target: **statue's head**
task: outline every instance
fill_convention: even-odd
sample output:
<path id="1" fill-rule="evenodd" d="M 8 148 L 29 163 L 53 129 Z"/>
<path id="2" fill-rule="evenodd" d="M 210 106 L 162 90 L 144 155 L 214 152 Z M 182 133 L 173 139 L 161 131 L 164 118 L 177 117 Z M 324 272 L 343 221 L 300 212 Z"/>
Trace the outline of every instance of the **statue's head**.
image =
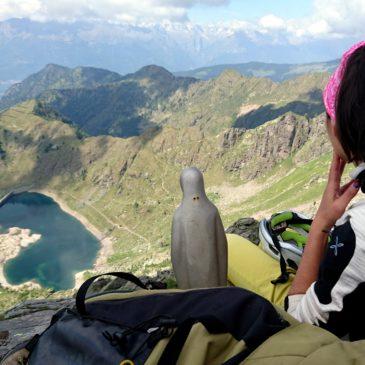
<path id="1" fill-rule="evenodd" d="M 194 200 L 198 200 L 206 197 L 204 186 L 204 180 L 203 175 L 200 170 L 195 167 L 191 167 L 189 168 L 185 168 L 182 172 L 180 178 L 180 185 L 183 192 L 184 199 L 185 198 Z"/>

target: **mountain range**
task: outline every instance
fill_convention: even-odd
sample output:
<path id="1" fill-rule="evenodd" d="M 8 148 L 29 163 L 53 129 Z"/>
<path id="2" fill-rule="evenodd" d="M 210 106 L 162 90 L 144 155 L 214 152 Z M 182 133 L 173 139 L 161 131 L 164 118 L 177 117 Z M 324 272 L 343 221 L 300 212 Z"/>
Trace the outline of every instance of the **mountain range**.
<path id="1" fill-rule="evenodd" d="M 247 29 L 247 24 L 241 23 L 201 25 L 190 23 L 179 23 L 163 22 L 159 24 L 146 23 L 140 24 L 97 22 L 39 22 L 26 19 L 10 19 L 0 22 L 0 93 L 14 81 L 19 81 L 43 68 L 48 63 L 60 64 L 70 67 L 76 67 L 81 65 L 107 69 L 123 74 L 134 72 L 147 64 L 157 64 L 174 72 L 194 69 L 214 65 L 245 63 L 255 61 L 280 64 L 301 64 L 316 61 L 321 62 L 338 58 L 339 52 L 347 47 L 349 40 L 338 38 L 329 39 L 325 41 L 317 40 L 304 44 L 295 44 L 275 38 L 275 34 L 263 34 L 257 31 Z M 262 76 L 271 73 L 260 68 Z"/>
<path id="2" fill-rule="evenodd" d="M 119 74 L 105 70 L 88 67 L 78 67 L 74 69 L 70 69 L 66 67 L 49 64 L 39 72 L 33 74 L 26 78 L 23 82 L 12 85 L 1 99 L 0 104 L 0 109 L 3 109 L 29 99 L 36 98 L 40 96 L 44 92 L 51 89 L 63 89 L 86 88 L 90 88 L 120 80 L 121 76 Z"/>
<path id="3" fill-rule="evenodd" d="M 323 110 L 321 91 L 328 77 L 327 73 L 312 73 L 279 83 L 267 78 L 247 77 L 234 70 L 223 71 L 218 77 L 208 80 L 200 80 L 190 77 L 175 76 L 164 68 L 154 65 L 146 66 L 134 73 L 123 76 L 101 69 L 80 67 L 73 69 L 51 64 L 37 73 L 10 87 L 0 100 L 0 110 L 5 109 L 25 100 L 35 98 L 39 100 L 38 110 L 52 110 L 65 119 L 71 121 L 89 135 L 98 135 L 105 134 L 122 137 L 128 137 L 138 135 L 148 130 L 155 130 L 166 124 L 178 126 L 187 126 L 196 125 L 211 131 L 219 131 L 224 127 L 253 128 L 290 111 L 311 117 L 318 115 Z"/>

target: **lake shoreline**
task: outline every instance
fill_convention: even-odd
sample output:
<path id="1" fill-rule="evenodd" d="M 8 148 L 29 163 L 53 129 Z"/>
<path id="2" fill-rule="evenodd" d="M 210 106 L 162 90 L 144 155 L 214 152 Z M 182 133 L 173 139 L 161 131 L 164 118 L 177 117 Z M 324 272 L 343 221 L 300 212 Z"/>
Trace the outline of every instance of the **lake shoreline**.
<path id="1" fill-rule="evenodd" d="M 34 244 L 41 238 L 41 235 L 32 233 L 30 229 L 26 229 L 17 227 L 13 227 L 8 229 L 8 233 L 0 233 L 0 252 L 3 254 L 0 258 L 0 283 L 3 288 L 21 289 L 25 287 L 30 288 L 40 288 L 41 286 L 34 281 L 29 281 L 25 283 L 18 285 L 9 284 L 5 277 L 4 271 L 4 267 L 5 263 L 18 255 L 22 249 Z"/>
<path id="2" fill-rule="evenodd" d="M 84 281 L 83 276 L 84 272 L 89 270 L 100 271 L 104 269 L 107 262 L 108 257 L 112 255 L 114 251 L 113 248 L 113 242 L 111 237 L 105 235 L 97 228 L 92 224 L 82 215 L 76 211 L 70 208 L 64 200 L 56 192 L 45 189 L 30 189 L 29 192 L 33 192 L 42 194 L 47 196 L 51 198 L 59 205 L 62 210 L 75 218 L 90 232 L 99 240 L 100 244 L 100 248 L 93 266 L 86 270 L 79 272 L 75 273 L 75 284 L 73 289 L 78 289 Z"/>
<path id="3" fill-rule="evenodd" d="M 45 189 L 33 189 L 31 188 L 25 191 L 17 191 L 13 194 L 18 194 L 26 192 L 42 194 L 49 197 L 54 200 L 56 204 L 58 204 L 61 210 L 75 218 L 91 233 L 99 240 L 100 246 L 93 266 L 86 270 L 74 274 L 75 278 L 75 286 L 67 290 L 78 289 L 84 280 L 83 276 L 84 272 L 89 270 L 98 271 L 106 270 L 106 265 L 108 257 L 113 254 L 113 242 L 111 237 L 105 235 L 82 215 L 69 207 L 65 201 L 56 192 Z M 31 281 L 26 282 L 19 285 L 12 285 L 8 283 L 3 272 L 4 263 L 0 263 L 0 283 L 3 287 L 17 290 L 24 289 L 38 288 L 42 287 L 38 283 Z"/>

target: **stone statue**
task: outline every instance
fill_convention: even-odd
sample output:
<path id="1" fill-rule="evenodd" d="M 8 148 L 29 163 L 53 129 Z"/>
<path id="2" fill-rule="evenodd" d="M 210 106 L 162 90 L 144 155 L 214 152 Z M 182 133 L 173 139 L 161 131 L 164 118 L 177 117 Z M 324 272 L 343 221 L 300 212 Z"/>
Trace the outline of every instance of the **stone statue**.
<path id="1" fill-rule="evenodd" d="M 172 226 L 172 236 L 171 253 L 173 268 L 177 281 L 178 287 L 183 289 L 194 288 L 214 287 L 227 285 L 227 241 L 223 225 L 218 210 L 212 202 L 207 198 L 204 187 L 203 175 L 196 167 L 188 168 L 183 170 L 180 177 L 180 183 L 183 194 L 183 198 L 182 202 L 174 214 Z"/>

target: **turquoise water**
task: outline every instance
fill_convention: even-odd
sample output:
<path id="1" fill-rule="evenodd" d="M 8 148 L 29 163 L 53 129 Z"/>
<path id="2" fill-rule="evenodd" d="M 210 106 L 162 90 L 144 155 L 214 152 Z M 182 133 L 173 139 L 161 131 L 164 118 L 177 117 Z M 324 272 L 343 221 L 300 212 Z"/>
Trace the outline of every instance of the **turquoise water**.
<path id="1" fill-rule="evenodd" d="M 0 232 L 4 233 L 11 227 L 29 228 L 32 233 L 37 233 L 42 235 L 41 239 L 20 251 L 18 256 L 8 261 L 4 267 L 4 273 L 7 280 L 10 284 L 20 284 L 30 280 L 36 280 L 41 286 L 58 290 L 69 289 L 75 285 L 74 278 L 75 273 L 92 267 L 100 247 L 98 239 L 93 235 L 74 217 L 64 212 L 54 200 L 44 195 L 36 193 L 22 193 L 11 197 L 0 209 Z"/>

